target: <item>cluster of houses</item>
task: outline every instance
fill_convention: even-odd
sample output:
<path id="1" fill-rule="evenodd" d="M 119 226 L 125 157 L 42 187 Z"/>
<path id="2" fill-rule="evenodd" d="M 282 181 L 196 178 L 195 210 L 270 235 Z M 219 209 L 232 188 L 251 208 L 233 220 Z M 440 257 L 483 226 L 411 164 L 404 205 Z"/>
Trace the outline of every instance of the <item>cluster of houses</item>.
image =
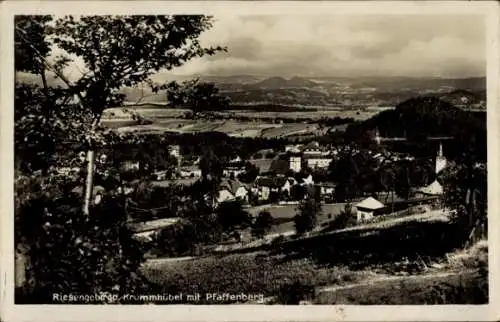
<path id="1" fill-rule="evenodd" d="M 286 200 L 291 196 L 293 187 L 302 187 L 305 192 L 304 198 L 313 194 L 318 194 L 322 197 L 333 196 L 335 187 L 333 183 L 315 183 L 311 175 L 298 180 L 291 176 L 284 173 L 299 172 L 305 162 L 308 166 L 313 165 L 317 168 L 328 166 L 334 156 L 339 153 L 322 148 L 315 143 L 304 146 L 289 146 L 284 153 L 280 153 L 274 156 L 268 169 L 260 169 L 259 174 L 252 183 L 246 184 L 237 179 L 238 175 L 244 171 L 244 160 L 238 157 L 228 162 L 224 168 L 224 177 L 220 184 L 214 201 L 215 205 L 224 202 L 240 200 L 247 204 L 253 199 L 263 203 L 280 202 Z M 371 196 L 354 205 L 356 220 L 360 222 L 368 221 L 380 214 L 387 213 L 389 205 L 377 200 L 379 197 Z M 161 226 L 171 225 L 178 222 L 179 218 L 172 218 L 168 219 L 159 219 L 151 222 L 147 225 L 139 224 L 134 224 L 134 230 L 137 236 L 149 240 L 154 232 Z M 443 187 L 437 180 L 428 185 L 416 190 L 417 197 L 423 199 L 427 197 L 437 198 L 443 194 Z M 440 146 L 435 162 L 436 175 L 448 165 Z M 280 162 L 288 166 L 281 167 L 278 161 L 288 161 L 279 156 L 289 157 L 288 162 Z M 202 176 L 197 172 L 193 172 L 194 177 Z M 178 151 L 174 147 L 173 152 Z M 376 158 L 377 154 L 371 155 Z"/>
<path id="2" fill-rule="evenodd" d="M 225 164 L 223 170 L 223 180 L 220 185 L 218 195 L 215 201 L 219 203 L 238 199 L 247 202 L 251 200 L 261 202 L 286 200 L 291 196 L 292 187 L 297 186 L 306 187 L 306 195 L 317 194 L 323 199 L 333 199 L 334 183 L 315 183 L 311 175 L 298 181 L 293 175 L 306 168 L 315 170 L 328 168 L 330 164 L 341 152 L 340 148 L 323 146 L 314 141 L 304 145 L 287 145 L 283 151 L 277 153 L 269 149 L 256 152 L 248 162 L 254 165 L 258 170 L 259 174 L 251 184 L 244 184 L 238 180 L 238 176 L 246 171 L 246 161 L 237 156 Z M 195 180 L 202 176 L 199 166 L 199 158 L 187 164 L 182 165 L 179 146 L 172 146 L 169 151 L 178 161 L 177 173 L 180 180 L 188 178 Z M 412 160 L 411 156 L 394 153 L 379 153 L 370 151 L 371 157 L 380 162 L 395 161 L 403 159 Z M 442 193 L 442 188 L 439 182 L 435 181 L 428 186 L 422 188 L 418 192 L 427 195 L 434 195 Z M 447 163 L 440 146 L 436 159 L 436 174 L 445 168 Z M 165 180 L 161 173 L 157 175 L 157 180 Z M 350 153 L 360 152 L 354 150 Z"/>

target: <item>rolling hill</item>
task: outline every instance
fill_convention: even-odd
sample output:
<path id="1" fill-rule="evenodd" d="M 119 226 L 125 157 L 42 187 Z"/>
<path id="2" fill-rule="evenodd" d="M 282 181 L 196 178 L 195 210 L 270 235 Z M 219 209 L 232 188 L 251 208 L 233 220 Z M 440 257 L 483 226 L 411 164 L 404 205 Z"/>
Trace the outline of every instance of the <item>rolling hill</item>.
<path id="1" fill-rule="evenodd" d="M 248 84 L 244 87 L 250 88 L 269 89 L 295 88 L 300 88 L 304 87 L 308 88 L 318 86 L 317 83 L 305 78 L 299 77 L 294 77 L 290 79 L 286 79 L 282 77 L 270 77 L 259 82 L 252 84 Z"/>

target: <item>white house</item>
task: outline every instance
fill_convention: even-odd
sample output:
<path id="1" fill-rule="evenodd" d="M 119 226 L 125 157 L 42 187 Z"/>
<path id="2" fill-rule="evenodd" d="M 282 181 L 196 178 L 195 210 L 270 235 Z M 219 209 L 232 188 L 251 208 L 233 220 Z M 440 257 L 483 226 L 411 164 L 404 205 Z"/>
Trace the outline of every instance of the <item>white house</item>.
<path id="1" fill-rule="evenodd" d="M 365 199 L 359 203 L 355 205 L 356 209 L 357 221 L 359 222 L 367 220 L 373 218 L 375 212 L 385 207 L 382 203 L 372 197 L 370 197 Z"/>
<path id="2" fill-rule="evenodd" d="M 237 199 L 245 201 L 248 201 L 248 197 L 249 189 L 243 184 L 237 180 L 230 180 L 226 179 L 221 182 L 219 189 L 217 198 L 217 202 L 220 203 L 226 201 L 231 201 Z"/>
<path id="3" fill-rule="evenodd" d="M 331 183 L 321 183 L 316 185 L 320 188 L 320 193 L 322 196 L 329 195 L 333 195 L 335 190 L 335 184 Z"/>
<path id="4" fill-rule="evenodd" d="M 443 194 L 443 188 L 441 184 L 436 180 L 427 186 L 422 188 L 417 191 L 418 192 L 425 195 L 432 196 L 438 196 Z"/>
<path id="5" fill-rule="evenodd" d="M 316 168 L 328 168 L 328 167 L 333 159 L 334 158 L 324 155 L 319 155 L 315 156 L 310 156 L 304 157 L 306 161 L 308 167 L 313 169 Z"/>
<path id="6" fill-rule="evenodd" d="M 290 193 L 291 188 L 294 180 L 283 176 L 271 177 L 260 177 L 260 176 L 256 178 L 252 191 L 258 194 L 259 200 L 265 200 L 269 199 L 271 192 L 280 193 Z"/>
<path id="7" fill-rule="evenodd" d="M 235 177 L 245 172 L 245 164 L 241 161 L 232 161 L 230 162 L 224 166 L 223 171 L 223 176 L 228 177 L 232 175 Z M 236 158 L 239 159 L 239 158 L 240 157 Z"/>
<path id="8" fill-rule="evenodd" d="M 301 185 L 313 185 L 314 183 L 314 181 L 312 176 L 311 174 L 307 177 L 302 179 L 302 181 Z"/>

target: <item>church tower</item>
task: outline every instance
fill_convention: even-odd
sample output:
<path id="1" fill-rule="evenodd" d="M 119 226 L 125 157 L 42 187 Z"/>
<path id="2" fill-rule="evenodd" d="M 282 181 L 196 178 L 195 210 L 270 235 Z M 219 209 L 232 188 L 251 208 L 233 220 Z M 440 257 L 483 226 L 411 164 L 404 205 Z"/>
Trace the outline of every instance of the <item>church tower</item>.
<path id="1" fill-rule="evenodd" d="M 442 144 L 440 143 L 438 152 L 435 163 L 435 173 L 438 174 L 447 166 L 447 161 L 443 154 Z"/>

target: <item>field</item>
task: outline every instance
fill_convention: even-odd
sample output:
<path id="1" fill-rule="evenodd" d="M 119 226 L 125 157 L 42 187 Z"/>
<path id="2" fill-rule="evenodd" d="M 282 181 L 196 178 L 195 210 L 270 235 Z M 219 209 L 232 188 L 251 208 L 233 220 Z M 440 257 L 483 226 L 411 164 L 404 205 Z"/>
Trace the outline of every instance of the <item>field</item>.
<path id="1" fill-rule="evenodd" d="M 106 125 L 113 128 L 119 128 L 119 131 L 126 132 L 130 131 L 153 132 L 159 133 L 168 132 L 190 133 L 215 131 L 225 133 L 231 136 L 240 137 L 262 137 L 271 138 L 282 137 L 299 133 L 306 133 L 315 129 L 315 126 L 310 124 L 277 124 L 261 122 L 240 122 L 233 120 L 215 120 L 217 121 L 201 120 L 173 119 L 162 119 L 151 124 L 143 125 L 133 124 L 133 121 L 114 120 L 105 122 Z"/>
<path id="2" fill-rule="evenodd" d="M 246 255 L 233 255 L 218 257 L 201 258 L 192 260 L 166 262 L 161 265 L 155 265 L 151 267 L 145 266 L 143 270 L 147 278 L 153 283 L 161 286 L 161 292 L 173 292 L 198 293 L 227 292 L 235 294 L 243 293 L 252 294 L 261 294 L 267 297 L 276 295 L 282 291 L 283 287 L 296 281 L 305 284 L 327 286 L 325 285 L 337 284 L 341 285 L 353 281 L 361 280 L 368 272 L 352 272 L 342 267 L 321 267 L 308 260 L 299 260 L 283 262 L 279 257 L 268 257 L 264 254 L 250 254 Z"/>
<path id="3" fill-rule="evenodd" d="M 336 117 L 353 118 L 356 120 L 366 120 L 380 112 L 377 110 L 358 111 L 356 110 L 346 110 L 319 108 L 312 111 L 300 111 L 284 112 L 268 112 L 264 111 L 260 112 L 256 112 L 251 110 L 245 110 L 231 111 L 231 115 L 242 117 L 259 118 L 288 118 L 300 120 L 309 119 L 319 119 L 324 117 L 328 117 L 332 118 Z"/>
<path id="4" fill-rule="evenodd" d="M 313 123 L 307 124 L 303 122 L 307 119 L 313 120 L 325 117 L 351 117 L 357 120 L 364 120 L 376 114 L 377 110 L 362 111 L 344 110 L 329 108 L 321 108 L 308 111 L 286 111 L 272 112 L 248 110 L 231 110 L 215 113 L 225 118 L 225 120 L 196 120 L 183 118 L 191 110 L 167 108 L 153 105 L 145 105 L 140 107 L 110 108 L 105 111 L 102 121 L 105 126 L 118 129 L 123 132 L 135 131 L 139 132 L 156 133 L 171 132 L 188 133 L 212 131 L 222 132 L 232 136 L 241 137 L 259 137 L 272 138 L 313 134 L 318 130 L 318 125 Z M 153 124 L 141 125 L 131 115 L 136 113 Z M 278 118 L 295 119 L 297 123 L 282 123 L 272 122 Z"/>

